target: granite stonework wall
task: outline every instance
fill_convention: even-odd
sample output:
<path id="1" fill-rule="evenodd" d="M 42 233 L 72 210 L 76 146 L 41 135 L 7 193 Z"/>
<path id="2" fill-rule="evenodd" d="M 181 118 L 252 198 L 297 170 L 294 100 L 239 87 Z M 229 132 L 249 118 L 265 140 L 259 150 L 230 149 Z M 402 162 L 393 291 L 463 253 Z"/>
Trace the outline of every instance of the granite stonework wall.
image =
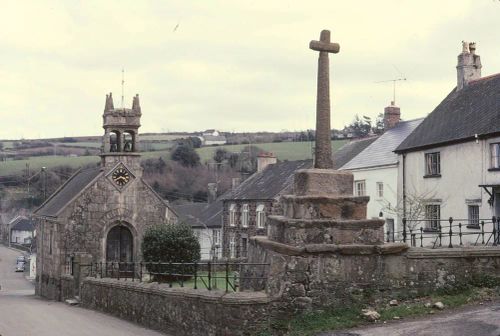
<path id="1" fill-rule="evenodd" d="M 298 312 L 331 306 L 347 305 L 368 299 L 366 295 L 376 298 L 394 298 L 428 293 L 441 288 L 452 287 L 464 282 L 470 281 L 473 275 L 485 275 L 500 277 L 500 247 L 437 249 L 414 248 L 408 249 L 402 244 L 386 244 L 378 246 L 349 244 L 341 245 L 310 244 L 300 247 L 295 247 L 274 242 L 264 237 L 255 237 L 251 240 L 249 260 L 253 262 L 270 262 L 266 291 L 271 298 L 281 301 L 280 310 L 281 315 L 290 315 Z M 259 284 L 248 281 L 242 283 L 242 290 L 248 290 Z"/>
<path id="2" fill-rule="evenodd" d="M 223 257 L 229 258 L 230 252 L 229 245 L 230 237 L 234 235 L 236 244 L 235 248 L 237 252 L 235 257 L 240 258 L 242 257 L 240 252 L 242 249 L 241 238 L 249 238 L 258 235 L 265 235 L 267 232 L 267 225 L 262 228 L 257 228 L 256 210 L 259 204 L 263 204 L 265 209 L 266 217 L 277 213 L 276 205 L 277 201 L 273 200 L 224 200 L 223 205 L 223 214 L 222 249 Z M 249 222 L 248 227 L 242 227 L 241 222 L 242 208 L 243 204 L 248 204 L 249 208 Z M 229 225 L 229 208 L 231 204 L 235 204 L 236 210 L 236 225 Z"/>
<path id="3" fill-rule="evenodd" d="M 295 175 L 294 193 L 281 198 L 283 214 L 268 216 L 269 235 L 252 237 L 249 244 L 248 263 L 268 263 L 266 293 L 275 301 L 279 301 L 278 310 L 273 312 L 273 316 L 287 317 L 298 312 L 333 306 L 343 306 L 379 297 L 405 297 L 417 294 L 423 294 L 440 288 L 451 287 L 469 280 L 475 274 L 500 277 L 500 247 L 478 248 L 461 248 L 433 250 L 420 248 L 410 248 L 404 243 L 383 243 L 383 220 L 366 219 L 366 208 L 370 198 L 352 196 L 353 177 L 351 173 L 328 170 L 311 169 L 297 171 Z M 262 284 L 257 281 L 249 280 L 241 283 L 243 291 L 257 288 Z M 260 272 L 246 276 L 261 276 Z"/>
<path id="4" fill-rule="evenodd" d="M 56 219 L 46 217 L 38 218 L 37 229 L 39 240 L 39 248 L 37 262 L 38 275 L 36 291 L 37 295 L 56 300 L 61 300 L 61 278 L 65 266 L 71 257 L 77 255 L 85 255 L 88 262 L 104 262 L 106 257 L 106 240 L 109 230 L 117 224 L 124 225 L 131 231 L 133 238 L 133 260 L 141 261 L 140 246 L 145 230 L 152 225 L 165 223 L 169 221 L 166 215 L 169 210 L 166 205 L 141 178 L 137 178 L 128 185 L 125 190 L 120 193 L 106 175 L 102 174 L 95 183 L 85 190 L 74 200 L 68 204 Z M 174 215 L 170 214 L 170 220 L 175 221 Z"/>
<path id="5" fill-rule="evenodd" d="M 269 324 L 269 314 L 270 300 L 264 292 L 247 292 L 227 293 L 220 291 L 197 290 L 185 288 L 169 288 L 167 284 L 143 283 L 112 279 L 98 279 L 88 278 L 83 281 L 81 291 L 81 303 L 84 307 L 104 312 L 137 323 L 146 327 L 164 332 L 173 335 L 199 336 L 203 335 L 216 336 L 234 336 L 253 335 Z"/>

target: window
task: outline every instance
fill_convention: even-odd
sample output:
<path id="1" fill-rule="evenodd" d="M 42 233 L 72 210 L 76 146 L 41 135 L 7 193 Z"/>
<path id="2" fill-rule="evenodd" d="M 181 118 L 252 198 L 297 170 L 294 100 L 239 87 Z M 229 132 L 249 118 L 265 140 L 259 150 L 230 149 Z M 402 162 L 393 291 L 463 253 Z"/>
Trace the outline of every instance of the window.
<path id="1" fill-rule="evenodd" d="M 248 239 L 246 238 L 241 238 L 241 246 L 240 257 L 245 258 L 247 257 L 248 241 Z"/>
<path id="2" fill-rule="evenodd" d="M 219 245 L 220 241 L 220 230 L 212 230 L 212 234 L 213 244 L 215 246 Z"/>
<path id="3" fill-rule="evenodd" d="M 425 172 L 426 176 L 436 176 L 440 175 L 440 152 L 435 152 L 433 153 L 426 153 L 425 156 L 426 168 Z"/>
<path id="4" fill-rule="evenodd" d="M 235 226 L 236 224 L 236 204 L 231 204 L 229 208 L 229 225 L 231 226 Z"/>
<path id="5" fill-rule="evenodd" d="M 50 256 L 52 254 L 53 246 L 53 232 L 54 231 L 50 230 L 49 235 L 49 252 Z"/>
<path id="6" fill-rule="evenodd" d="M 426 229 L 433 230 L 439 230 L 440 228 L 440 205 L 433 204 L 429 204 L 425 206 L 425 217 L 427 225 Z"/>
<path id="7" fill-rule="evenodd" d="M 234 258 L 236 257 L 235 238 L 234 236 L 230 236 L 229 246 L 230 258 Z"/>
<path id="8" fill-rule="evenodd" d="M 491 159 L 490 168 L 496 169 L 494 168 L 500 168 L 500 143 L 493 143 L 491 144 L 490 145 L 490 149 Z"/>
<path id="9" fill-rule="evenodd" d="M 242 227 L 248 227 L 249 219 L 249 205 L 247 204 L 243 204 L 242 209 L 241 219 Z"/>
<path id="10" fill-rule="evenodd" d="M 358 196 L 365 196 L 366 194 L 366 188 L 365 181 L 363 180 L 361 181 L 354 181 L 355 191 L 355 195 Z"/>
<path id="11" fill-rule="evenodd" d="M 257 228 L 264 228 L 265 226 L 265 208 L 264 204 L 259 204 L 256 209 L 256 216 Z"/>
<path id="12" fill-rule="evenodd" d="M 468 226 L 472 226 L 477 227 L 479 226 L 479 205 L 468 205 L 468 222 L 469 220 Z"/>
<path id="13" fill-rule="evenodd" d="M 379 198 L 383 198 L 384 194 L 384 186 L 383 182 L 378 182 L 376 183 L 377 197 Z"/>

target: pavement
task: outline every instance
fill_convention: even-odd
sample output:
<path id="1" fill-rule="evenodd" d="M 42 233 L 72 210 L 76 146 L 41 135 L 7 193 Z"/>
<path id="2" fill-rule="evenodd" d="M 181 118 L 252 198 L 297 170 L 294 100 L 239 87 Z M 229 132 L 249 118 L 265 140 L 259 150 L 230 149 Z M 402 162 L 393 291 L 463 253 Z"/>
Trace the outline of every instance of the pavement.
<path id="1" fill-rule="evenodd" d="M 500 336 L 500 302 L 495 302 L 486 304 L 482 306 L 465 307 L 429 317 L 407 320 L 390 322 L 386 324 L 380 324 L 376 326 L 371 326 L 341 331 L 321 333 L 316 336 Z"/>
<path id="2" fill-rule="evenodd" d="M 137 325 L 105 314 L 75 306 L 70 306 L 60 302 L 48 301 L 34 296 L 34 284 L 26 279 L 22 272 L 15 273 L 16 257 L 22 253 L 0 245 L 0 336 L 52 336 L 56 335 L 75 336 L 160 336 L 165 334 L 143 328 Z"/>

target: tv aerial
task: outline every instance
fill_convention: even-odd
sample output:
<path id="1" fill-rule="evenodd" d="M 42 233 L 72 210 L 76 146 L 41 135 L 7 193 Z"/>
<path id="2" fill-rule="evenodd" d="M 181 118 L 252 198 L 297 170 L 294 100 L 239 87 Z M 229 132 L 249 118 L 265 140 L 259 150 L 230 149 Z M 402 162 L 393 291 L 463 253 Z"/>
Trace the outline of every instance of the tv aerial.
<path id="1" fill-rule="evenodd" d="M 374 83 L 383 83 L 392 82 L 393 84 L 393 99 L 392 101 L 395 106 L 396 102 L 396 83 L 402 81 L 406 81 L 407 79 L 395 65 L 393 65 L 394 68 L 399 74 L 400 75 L 396 78 L 387 80 L 377 81 Z"/>

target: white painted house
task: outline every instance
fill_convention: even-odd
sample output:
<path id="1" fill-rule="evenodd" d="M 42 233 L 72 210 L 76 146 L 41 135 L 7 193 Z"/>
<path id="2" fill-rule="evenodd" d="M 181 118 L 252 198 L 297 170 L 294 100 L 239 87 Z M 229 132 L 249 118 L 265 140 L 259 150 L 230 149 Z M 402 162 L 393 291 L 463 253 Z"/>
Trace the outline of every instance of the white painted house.
<path id="1" fill-rule="evenodd" d="M 202 260 L 216 260 L 222 258 L 222 201 L 217 198 L 216 183 L 209 183 L 208 188 L 208 203 L 189 203 L 181 205 L 177 205 L 173 206 L 179 217 L 179 221 L 191 226 L 200 244 L 200 252 Z"/>
<path id="2" fill-rule="evenodd" d="M 490 233 L 493 231 L 492 216 L 500 217 L 500 73 L 482 78 L 480 57 L 475 52 L 475 44 L 463 44 L 463 52 L 458 56 L 457 75 L 457 85 L 449 94 L 401 144 L 396 150 L 399 155 L 398 192 L 407 200 L 415 196 L 422 201 L 422 221 L 408 222 L 408 228 L 416 232 L 417 245 L 421 236 L 426 237 L 424 245 L 437 244 L 441 233 L 443 245 L 448 245 L 450 226 L 448 218 L 453 216 L 452 237 L 453 245 L 460 244 L 460 230 L 462 234 L 462 244 L 482 243 L 483 238 L 491 244 L 495 237 Z M 411 201 L 408 201 L 405 209 L 407 218 L 411 216 Z M 483 235 L 482 220 L 485 221 L 484 231 L 491 232 Z"/>
<path id="3" fill-rule="evenodd" d="M 342 170 L 348 170 L 352 172 L 354 176 L 354 192 L 356 196 L 369 196 L 370 198 L 367 209 L 367 218 L 382 218 L 386 221 L 385 228 L 386 235 L 392 236 L 399 226 L 399 217 L 397 211 L 390 210 L 397 207 L 399 201 L 397 191 L 398 172 L 399 160 L 397 155 L 393 152 L 410 133 L 421 123 L 423 119 L 412 120 L 408 121 L 400 121 L 400 109 L 391 102 L 391 105 L 385 108 L 384 121 L 386 131 L 377 139 L 351 160 L 340 168 Z"/>
<path id="4" fill-rule="evenodd" d="M 227 138 L 218 131 L 213 129 L 210 130 L 207 130 L 202 133 L 201 139 L 204 146 L 217 145 L 223 145 L 227 143 Z"/>
<path id="5" fill-rule="evenodd" d="M 31 240 L 33 239 L 34 231 L 34 222 L 30 219 L 24 216 L 17 216 L 9 223 L 10 233 L 10 242 L 18 244 L 31 244 Z"/>

